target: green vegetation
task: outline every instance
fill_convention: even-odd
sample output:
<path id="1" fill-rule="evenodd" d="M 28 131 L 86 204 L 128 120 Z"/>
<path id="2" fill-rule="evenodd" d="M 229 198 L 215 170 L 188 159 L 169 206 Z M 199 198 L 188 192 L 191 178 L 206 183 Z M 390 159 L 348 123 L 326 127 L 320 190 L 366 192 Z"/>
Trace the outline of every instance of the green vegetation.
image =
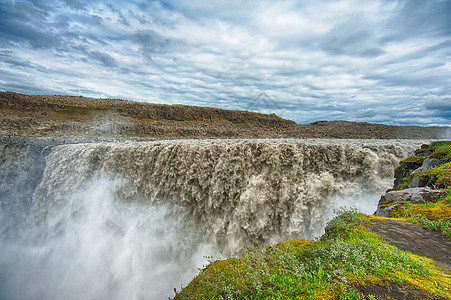
<path id="1" fill-rule="evenodd" d="M 441 219 L 437 220 L 431 220 L 425 217 L 426 216 L 416 215 L 417 216 L 410 217 L 409 220 L 410 221 L 431 230 L 437 231 L 443 234 L 451 237 L 451 222 L 449 221 L 445 221 Z"/>
<path id="2" fill-rule="evenodd" d="M 442 164 L 417 175 L 420 176 L 430 178 L 428 185 L 433 188 L 445 188 L 451 184 L 451 141 L 436 141 L 429 144 L 422 145 L 420 149 L 415 150 L 415 154 L 401 161 L 399 166 L 395 169 L 395 173 L 401 173 L 402 175 L 399 184 L 391 189 L 387 190 L 387 192 L 395 190 L 401 190 L 407 188 L 409 184 L 409 174 L 414 170 L 422 165 L 425 159 L 432 158 L 441 159 Z"/>
<path id="3" fill-rule="evenodd" d="M 421 176 L 432 178 L 434 179 L 435 183 L 434 182 L 434 187 L 439 188 L 448 188 L 451 184 L 451 162 L 448 162 L 441 165 L 424 172 L 419 174 Z M 451 149 L 450 152 L 451 154 Z"/>
<path id="4" fill-rule="evenodd" d="M 421 146 L 421 148 L 415 151 L 415 154 L 424 157 L 424 156 L 433 158 L 437 158 L 443 160 L 447 162 L 451 161 L 451 141 L 434 141 L 436 142 L 432 142 L 429 144 L 425 144 Z"/>
<path id="5" fill-rule="evenodd" d="M 262 251 L 251 249 L 246 251 L 240 257 L 232 256 L 224 260 L 211 261 L 189 285 L 176 294 L 175 299 L 364 299 L 364 295 L 358 292 L 355 287 L 368 284 L 384 285 L 387 281 L 422 291 L 429 297 L 451 298 L 451 278 L 436 267 L 432 261 L 402 251 L 383 242 L 378 235 L 365 231 L 365 227 L 370 221 L 353 210 L 340 210 L 337 217 L 328 223 L 326 230 L 327 234 L 317 241 L 293 240 L 272 246 Z"/>
<path id="6" fill-rule="evenodd" d="M 390 211 L 390 217 L 401 218 L 413 222 L 426 228 L 440 232 L 451 237 L 451 141 L 437 141 L 429 144 L 422 145 L 420 149 L 416 150 L 414 155 L 400 162 L 400 167 L 397 168 L 398 172 L 402 168 L 406 168 L 408 173 L 414 170 L 406 167 L 409 163 L 413 164 L 413 168 L 420 166 L 426 158 L 433 158 L 440 159 L 443 163 L 416 175 L 428 178 L 428 184 L 431 188 L 438 189 L 443 189 L 445 196 L 439 199 L 427 199 L 427 203 L 421 204 L 412 204 L 404 202 L 395 202 L 401 204 Z M 406 177 L 401 179 L 401 183 L 392 190 L 401 190 L 407 187 L 410 178 Z"/>
<path id="7" fill-rule="evenodd" d="M 433 158 L 440 159 L 443 163 L 431 169 L 419 174 L 419 176 L 427 177 L 431 179 L 430 181 L 433 185 L 434 188 L 441 188 L 447 190 L 449 195 L 449 193 L 451 190 L 451 141 L 441 141 L 437 142 L 432 142 L 429 146 L 424 148 L 427 149 L 426 154 L 430 154 L 426 158 Z M 447 198 L 449 204 L 451 198 L 450 194 Z M 425 149 L 420 149 L 423 151 Z"/>
<path id="8" fill-rule="evenodd" d="M 430 202 L 423 204 L 416 204 L 404 203 L 398 202 L 401 204 L 390 211 L 390 217 L 402 218 L 422 226 L 428 229 L 437 231 L 447 236 L 451 236 L 451 204 L 449 194 L 446 197 L 436 202 Z"/>

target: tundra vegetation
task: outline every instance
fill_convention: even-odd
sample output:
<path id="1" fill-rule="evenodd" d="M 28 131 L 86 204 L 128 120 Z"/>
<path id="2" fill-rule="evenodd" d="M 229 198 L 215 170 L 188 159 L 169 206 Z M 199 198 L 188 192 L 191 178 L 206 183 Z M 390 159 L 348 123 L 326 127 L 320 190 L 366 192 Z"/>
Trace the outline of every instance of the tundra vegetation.
<path id="1" fill-rule="evenodd" d="M 407 299 L 451 299 L 451 277 L 449 273 L 428 258 L 417 256 L 388 244 L 377 234 L 366 230 L 373 220 L 385 218 L 363 215 L 354 209 L 341 209 L 336 212 L 336 217 L 328 222 L 324 235 L 314 241 L 294 239 L 269 246 L 264 250 L 252 248 L 246 250 L 238 255 L 232 254 L 225 259 L 209 257 L 209 262 L 190 283 L 179 291 L 175 290 L 175 299 L 387 299 L 385 291 L 397 290 Z M 400 163 L 400 169 L 407 163 L 415 162 L 414 166 L 421 166 L 424 160 L 428 158 L 440 159 L 441 163 L 419 174 L 427 180 L 427 186 L 445 191 L 442 197 L 419 204 L 401 203 L 390 214 L 388 218 L 414 223 L 450 236 L 451 198 L 451 141 L 425 144 L 410 157 Z M 407 186 L 410 178 L 405 178 L 398 185 Z M 395 186 L 395 191 L 403 187 Z"/>

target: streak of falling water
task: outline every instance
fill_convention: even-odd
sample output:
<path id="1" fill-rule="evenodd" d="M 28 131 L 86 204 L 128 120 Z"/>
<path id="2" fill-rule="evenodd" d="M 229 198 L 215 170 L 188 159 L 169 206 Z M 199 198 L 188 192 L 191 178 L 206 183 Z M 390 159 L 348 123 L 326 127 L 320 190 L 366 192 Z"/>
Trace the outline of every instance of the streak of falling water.
<path id="1" fill-rule="evenodd" d="M 311 238 L 322 234 L 327 218 L 331 218 L 333 209 L 342 206 L 354 206 L 366 213 L 374 212 L 380 194 L 392 185 L 394 167 L 419 145 L 421 141 L 293 140 L 231 140 L 189 141 L 92 143 L 55 146 L 44 151 L 25 145 L 0 145 L 0 299 L 164 299 L 173 295 L 172 289 L 189 282 L 205 262 L 204 255 L 215 255 L 221 251 L 239 251 L 252 244 L 260 246 L 286 238 Z"/>
<path id="2" fill-rule="evenodd" d="M 186 284 L 197 272 L 197 268 L 204 263 L 204 255 L 214 254 L 215 250 L 212 245 L 195 243 L 196 234 L 192 232 L 184 235 L 183 240 L 192 243 L 188 248 L 181 244 L 182 239 L 177 232 L 178 225 L 175 221 L 168 206 L 153 206 L 115 201 L 114 191 L 121 188 L 121 181 L 97 178 L 78 190 L 66 195 L 66 204 L 48 216 L 47 221 L 38 228 L 27 228 L 21 231 L 21 237 L 13 242 L 2 240 L 0 248 L 0 267 L 1 271 L 0 290 L 1 299 L 163 299 L 173 295 L 172 289 L 182 283 Z"/>

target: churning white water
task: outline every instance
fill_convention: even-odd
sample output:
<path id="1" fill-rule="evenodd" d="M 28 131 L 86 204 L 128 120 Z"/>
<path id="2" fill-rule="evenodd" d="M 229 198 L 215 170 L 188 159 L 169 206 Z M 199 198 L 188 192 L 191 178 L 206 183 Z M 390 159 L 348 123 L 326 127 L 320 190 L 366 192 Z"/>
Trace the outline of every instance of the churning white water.
<path id="1" fill-rule="evenodd" d="M 203 256 L 215 253 L 214 246 L 200 243 L 188 249 L 179 243 L 183 240 L 196 239 L 196 233 L 192 232 L 182 238 L 178 237 L 176 222 L 167 206 L 152 206 L 115 201 L 114 191 L 121 188 L 121 182 L 102 178 L 95 178 L 86 186 L 67 195 L 66 204 L 48 216 L 47 221 L 38 228 L 25 228 L 18 239 L 1 241 L 0 254 L 1 282 L 0 287 L 1 299 L 161 299 L 173 295 L 172 289 L 190 281 L 197 270 L 204 262 Z"/>
<path id="2" fill-rule="evenodd" d="M 173 289 L 189 282 L 205 262 L 204 255 L 215 255 L 221 251 L 238 251 L 251 244 L 259 246 L 287 237 L 310 238 L 320 235 L 328 218 L 332 217 L 334 208 L 351 205 L 366 213 L 373 213 L 381 192 L 391 185 L 394 167 L 418 145 L 418 141 L 275 141 L 247 140 L 181 141 L 142 143 L 93 143 L 56 146 L 46 151 L 25 145 L 7 145 L 0 148 L 1 207 L 0 218 L 0 299 L 165 299 L 173 295 Z"/>

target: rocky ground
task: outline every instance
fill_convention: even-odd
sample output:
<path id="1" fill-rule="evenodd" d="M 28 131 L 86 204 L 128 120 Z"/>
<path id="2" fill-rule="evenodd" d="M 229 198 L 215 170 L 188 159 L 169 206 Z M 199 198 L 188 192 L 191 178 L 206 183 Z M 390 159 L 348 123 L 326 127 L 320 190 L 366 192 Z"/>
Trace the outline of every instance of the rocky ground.
<path id="1" fill-rule="evenodd" d="M 49 96 L 27 95 L 10 92 L 0 92 L 0 135 L 7 136 L 15 135 L 28 136 L 68 135 L 147 137 L 182 137 L 253 138 L 257 137 L 288 138 L 382 138 L 386 139 L 403 138 L 411 138 L 434 139 L 441 138 L 448 133 L 447 129 L 440 127 L 399 126 L 341 121 L 320 121 L 303 125 L 279 117 L 274 114 L 264 114 L 252 112 L 193 106 L 155 104 L 114 99 L 98 99 L 70 96 Z"/>

